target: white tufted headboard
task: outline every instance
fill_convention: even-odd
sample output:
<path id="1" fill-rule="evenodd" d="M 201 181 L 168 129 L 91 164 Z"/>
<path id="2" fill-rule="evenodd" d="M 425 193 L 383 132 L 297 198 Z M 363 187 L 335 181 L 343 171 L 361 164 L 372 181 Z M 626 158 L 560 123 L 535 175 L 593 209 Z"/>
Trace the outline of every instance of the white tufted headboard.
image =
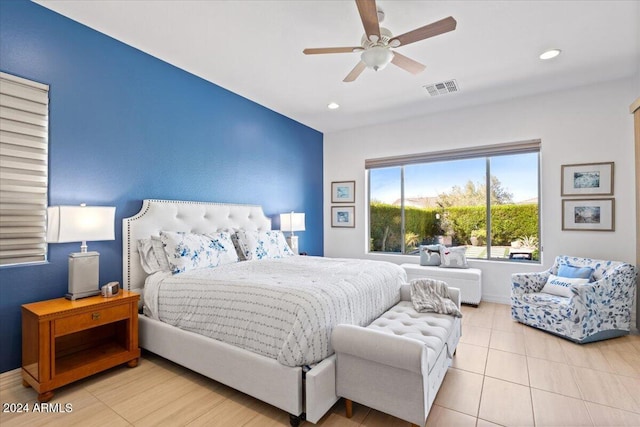
<path id="1" fill-rule="evenodd" d="M 185 201 L 158 200 L 148 199 L 143 201 L 141 210 L 134 216 L 123 219 L 123 288 L 127 290 L 142 290 L 147 275 L 141 265 L 138 250 L 137 240 L 159 235 L 159 231 L 179 231 L 201 233 L 211 232 L 220 230 L 239 229 L 263 231 L 271 229 L 271 220 L 265 216 L 261 206 L 255 205 L 233 204 Z"/>

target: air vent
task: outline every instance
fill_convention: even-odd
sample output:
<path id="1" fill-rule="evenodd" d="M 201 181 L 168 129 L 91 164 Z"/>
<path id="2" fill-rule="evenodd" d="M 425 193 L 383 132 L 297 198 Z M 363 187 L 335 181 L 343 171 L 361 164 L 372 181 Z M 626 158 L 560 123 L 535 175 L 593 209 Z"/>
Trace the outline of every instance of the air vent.
<path id="1" fill-rule="evenodd" d="M 432 96 L 437 96 L 452 93 L 458 92 L 459 88 L 458 87 L 455 79 L 445 81 L 431 84 L 423 86 L 428 92 Z"/>

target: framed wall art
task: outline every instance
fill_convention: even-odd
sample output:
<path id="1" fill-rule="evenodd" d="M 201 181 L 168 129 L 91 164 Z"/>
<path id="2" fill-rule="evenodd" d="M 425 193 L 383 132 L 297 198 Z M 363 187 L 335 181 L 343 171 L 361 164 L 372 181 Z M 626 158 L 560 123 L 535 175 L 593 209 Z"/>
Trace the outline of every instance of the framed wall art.
<path id="1" fill-rule="evenodd" d="M 562 230 L 578 230 L 601 231 L 615 231 L 615 202 L 613 198 L 605 198 L 603 199 L 564 199 L 562 202 Z"/>
<path id="2" fill-rule="evenodd" d="M 355 181 L 341 181 L 339 182 L 332 182 L 332 196 L 331 203 L 355 203 Z"/>
<path id="3" fill-rule="evenodd" d="M 581 196 L 604 195 L 614 195 L 614 162 L 605 162 L 603 163 L 575 164 L 561 166 L 561 196 Z"/>
<path id="4" fill-rule="evenodd" d="M 355 228 L 355 206 L 332 206 L 331 217 L 331 226 L 341 228 Z"/>

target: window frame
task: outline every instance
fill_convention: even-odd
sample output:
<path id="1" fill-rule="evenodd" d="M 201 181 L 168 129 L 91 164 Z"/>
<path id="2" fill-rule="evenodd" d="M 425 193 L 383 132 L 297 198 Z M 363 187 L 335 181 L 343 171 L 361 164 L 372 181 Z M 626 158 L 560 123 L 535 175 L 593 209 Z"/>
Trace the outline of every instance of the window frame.
<path id="1" fill-rule="evenodd" d="M 537 200 L 538 222 L 537 227 L 538 249 L 541 258 L 537 260 L 524 260 L 490 256 L 492 243 L 491 196 L 491 191 L 487 191 L 485 202 L 486 214 L 487 258 L 469 258 L 475 261 L 521 262 L 540 264 L 542 260 L 542 253 L 543 249 L 542 240 L 541 193 L 541 139 L 530 140 L 467 148 L 395 156 L 365 160 L 365 168 L 368 191 L 367 192 L 368 215 L 367 220 L 367 241 L 371 240 L 371 170 L 383 168 L 400 167 L 401 221 L 400 231 L 402 236 L 406 236 L 405 217 L 405 166 L 430 163 L 440 163 L 449 161 L 480 158 L 485 158 L 485 185 L 488 190 L 491 188 L 491 158 L 499 156 L 535 153 L 537 161 Z M 406 252 L 405 238 L 400 238 L 401 252 L 392 252 L 372 251 L 367 243 L 367 253 L 377 255 L 387 255 L 414 256 Z"/>

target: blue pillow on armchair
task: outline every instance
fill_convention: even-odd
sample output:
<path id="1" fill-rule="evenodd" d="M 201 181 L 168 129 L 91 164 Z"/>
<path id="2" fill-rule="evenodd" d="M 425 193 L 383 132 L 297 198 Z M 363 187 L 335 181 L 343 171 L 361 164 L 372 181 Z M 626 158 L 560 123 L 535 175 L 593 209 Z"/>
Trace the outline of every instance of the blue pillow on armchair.
<path id="1" fill-rule="evenodd" d="M 587 279 L 591 280 L 594 270 L 593 268 L 589 267 L 580 267 L 574 266 L 567 264 L 560 264 L 558 268 L 558 272 L 557 276 L 561 277 L 570 278 L 576 278 Z"/>

